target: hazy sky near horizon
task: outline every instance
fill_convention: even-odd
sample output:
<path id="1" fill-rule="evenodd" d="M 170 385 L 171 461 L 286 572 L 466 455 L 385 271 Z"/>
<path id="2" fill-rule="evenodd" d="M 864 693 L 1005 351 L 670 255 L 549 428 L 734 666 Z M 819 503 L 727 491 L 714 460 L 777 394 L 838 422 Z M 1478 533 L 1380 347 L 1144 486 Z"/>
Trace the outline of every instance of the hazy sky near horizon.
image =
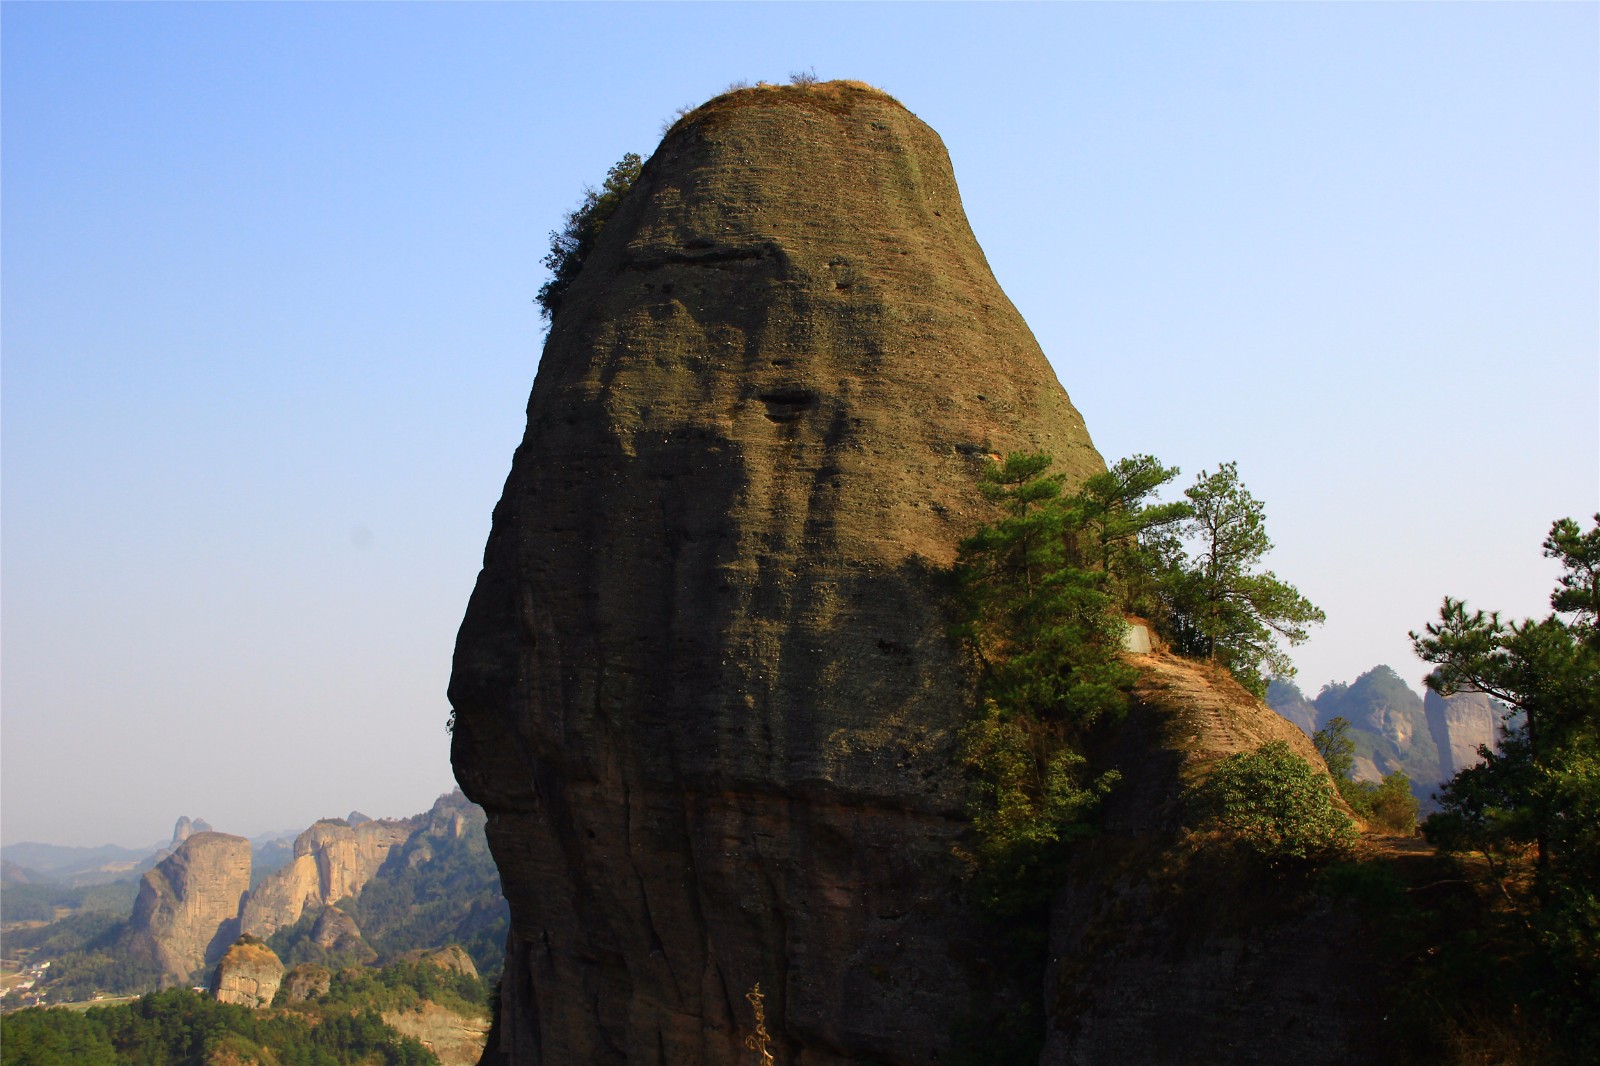
<path id="1" fill-rule="evenodd" d="M 1273 569 L 1328 612 L 1329 623 L 1295 654 L 1307 692 L 1386 662 L 1415 684 L 1423 672 L 1406 641 L 1448 593 L 1519 616 L 1544 612 L 1554 570 L 1538 549 L 1551 520 L 1600 509 L 1600 6 L 1592 4 L 643 4 L 5 4 L 0 10 L 3 416 L 3 651 L 0 838 L 74 844 L 150 844 L 182 813 L 251 836 L 350 811 L 410 815 L 450 787 L 445 693 L 452 647 L 522 420 L 544 332 L 534 304 L 550 229 L 623 152 L 650 153 L 676 107 L 704 102 L 734 80 L 859 77 L 891 92 L 944 137 L 976 235 L 1108 459 L 1147 451 L 1193 475 L 1231 458 L 1268 511 Z"/>

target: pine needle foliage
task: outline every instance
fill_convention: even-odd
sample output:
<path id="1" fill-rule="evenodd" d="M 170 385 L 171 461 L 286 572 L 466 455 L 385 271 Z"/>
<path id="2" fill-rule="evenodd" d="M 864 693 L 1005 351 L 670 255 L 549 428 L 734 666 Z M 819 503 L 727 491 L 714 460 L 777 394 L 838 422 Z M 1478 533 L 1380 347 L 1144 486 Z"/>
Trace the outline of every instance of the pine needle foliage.
<path id="1" fill-rule="evenodd" d="M 962 757 L 974 785 L 971 808 L 974 836 L 970 856 L 979 903 L 996 916 L 1018 919 L 1045 906 L 1058 877 L 1068 843 L 1089 833 L 1100 800 L 1117 782 L 1115 772 L 1095 772 L 1084 754 L 1087 737 L 1096 724 L 1121 714 L 1134 674 L 1119 657 L 1123 628 L 1108 569 L 1085 567 L 1084 546 L 1096 538 L 1083 495 L 1063 495 L 1064 475 L 1050 473 L 1051 457 L 1043 453 L 1015 453 L 985 469 L 980 487 L 1000 507 L 1003 515 L 962 542 L 956 571 L 961 621 L 954 630 L 976 656 L 983 674 L 983 708 L 962 735 Z"/>
<path id="2" fill-rule="evenodd" d="M 1265 506 L 1240 482 L 1236 463 L 1222 463 L 1214 474 L 1203 473 L 1185 493 L 1191 509 L 1181 528 L 1183 543 L 1193 552 L 1192 559 L 1181 550 L 1168 560 L 1158 581 L 1164 624 L 1176 651 L 1221 663 L 1258 698 L 1265 695 L 1268 676 L 1291 677 L 1295 669 L 1277 642 L 1282 639 L 1292 646 L 1308 639 L 1308 626 L 1324 622 L 1324 612 L 1270 571 L 1260 570 L 1261 559 L 1273 548 L 1265 527 Z"/>
<path id="3" fill-rule="evenodd" d="M 1469 610 L 1463 601 L 1445 598 L 1438 621 L 1411 635 L 1418 656 L 1437 667 L 1426 683 L 1443 696 L 1469 690 L 1485 693 L 1507 705 L 1513 715 L 1498 752 L 1480 749 L 1481 762 L 1459 772 L 1438 791 L 1441 809 L 1423 826 L 1430 840 L 1449 851 L 1478 852 L 1487 864 L 1489 879 L 1514 906 L 1529 959 L 1528 1000 L 1566 1046 L 1591 1053 L 1600 1043 L 1600 736 L 1600 516 L 1587 532 L 1569 517 L 1553 523 L 1543 553 L 1563 567 L 1549 601 L 1554 612 L 1539 620 L 1503 621 L 1498 613 Z M 1527 878 L 1531 859 L 1531 890 L 1518 894 L 1515 885 Z"/>

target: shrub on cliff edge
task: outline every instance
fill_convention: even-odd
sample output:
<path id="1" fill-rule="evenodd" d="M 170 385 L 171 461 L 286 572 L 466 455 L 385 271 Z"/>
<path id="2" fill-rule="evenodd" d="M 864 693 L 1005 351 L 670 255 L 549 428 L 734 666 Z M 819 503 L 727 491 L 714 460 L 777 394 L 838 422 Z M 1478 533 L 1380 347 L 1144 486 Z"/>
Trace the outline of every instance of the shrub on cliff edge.
<path id="1" fill-rule="evenodd" d="M 575 279 L 600 233 L 639 176 L 642 168 L 641 157 L 635 153 L 628 153 L 608 171 L 600 189 L 587 188 L 580 205 L 567 214 L 562 230 L 551 232 L 551 249 L 542 262 L 551 272 L 551 277 L 540 289 L 536 298 L 544 318 L 552 321 L 567 290 Z"/>
<path id="2" fill-rule="evenodd" d="M 1334 804 L 1334 792 L 1327 778 L 1292 751 L 1285 741 L 1273 741 L 1248 752 L 1235 753 L 1220 760 L 1209 777 L 1194 789 L 1191 799 L 1202 826 L 1219 830 L 1240 848 L 1276 870 L 1302 869 L 1327 862 L 1346 852 L 1358 836 L 1353 824 Z"/>

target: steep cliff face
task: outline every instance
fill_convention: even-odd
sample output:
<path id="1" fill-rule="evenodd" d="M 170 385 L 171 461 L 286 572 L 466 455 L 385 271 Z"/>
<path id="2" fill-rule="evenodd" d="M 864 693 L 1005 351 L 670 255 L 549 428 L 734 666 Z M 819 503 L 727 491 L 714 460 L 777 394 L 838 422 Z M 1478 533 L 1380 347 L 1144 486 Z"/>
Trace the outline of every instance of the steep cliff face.
<path id="1" fill-rule="evenodd" d="M 284 966 L 276 954 L 262 942 L 252 937 L 240 937 L 221 958 L 213 975 L 210 987 L 211 995 L 220 1002 L 255 1008 L 270 1006 L 284 978 Z"/>
<path id="2" fill-rule="evenodd" d="M 556 316 L 455 654 L 453 764 L 466 793 L 482 806 L 513 919 L 496 1053 L 520 1063 L 728 1063 L 748 1061 L 749 988 L 761 982 L 769 1027 L 785 1062 L 932 1062 L 949 1044 L 952 1022 L 995 983 L 951 848 L 965 825 L 951 748 L 971 709 L 973 677 L 948 632 L 938 574 L 988 507 L 976 486 L 984 454 L 1048 449 L 1074 479 L 1102 468 L 1082 422 L 973 240 L 940 139 L 892 98 L 865 88 L 831 84 L 729 93 L 674 126 L 607 227 Z"/>
<path id="3" fill-rule="evenodd" d="M 1356 767 L 1355 778 L 1374 781 L 1401 769 L 1412 779 L 1419 794 L 1426 797 L 1441 776 L 1440 756 L 1425 716 L 1422 699 L 1389 666 L 1378 666 L 1364 673 L 1349 685 L 1333 684 L 1324 687 L 1315 700 L 1320 725 L 1339 715 L 1351 722 L 1350 738 L 1356 743 Z"/>
<path id="4" fill-rule="evenodd" d="M 1497 751 L 1504 724 L 1505 705 L 1484 694 L 1475 692 L 1462 692 L 1446 698 L 1428 689 L 1424 695 L 1424 710 L 1428 727 L 1440 752 L 1441 776 L 1447 778 L 1463 769 L 1480 763 L 1479 746 Z"/>
<path id="5" fill-rule="evenodd" d="M 148 959 L 163 971 L 163 985 L 185 984 L 203 967 L 215 962 L 238 935 L 240 901 L 249 889 L 251 853 L 248 839 L 214 832 L 199 832 L 190 834 L 173 853 L 144 874 L 129 925 L 129 951 Z"/>
<path id="6" fill-rule="evenodd" d="M 310 827 L 295 840 L 294 859 L 262 880 L 246 901 L 241 916 L 241 932 L 264 938 L 280 927 L 294 924 L 308 907 L 321 907 L 358 894 L 383 864 L 394 847 L 404 844 L 417 827 L 414 820 L 370 820 L 353 827 L 341 820 L 323 820 Z"/>

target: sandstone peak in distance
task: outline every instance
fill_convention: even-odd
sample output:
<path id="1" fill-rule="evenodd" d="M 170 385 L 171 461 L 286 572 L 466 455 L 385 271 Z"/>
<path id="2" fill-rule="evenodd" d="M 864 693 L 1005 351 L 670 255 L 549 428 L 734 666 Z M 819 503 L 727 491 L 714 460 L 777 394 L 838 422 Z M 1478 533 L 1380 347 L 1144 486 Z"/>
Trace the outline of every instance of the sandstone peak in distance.
<path id="1" fill-rule="evenodd" d="M 464 790 L 489 811 L 489 836 L 513 912 L 500 1029 L 486 1062 L 731 1063 L 748 1061 L 749 990 L 759 982 L 781 1059 L 814 1063 L 933 1061 L 976 1002 L 1003 1008 L 1009 993 L 965 896 L 953 847 L 965 823 L 952 746 L 973 705 L 975 676 L 948 632 L 940 573 L 988 510 L 977 483 L 988 454 L 1047 449 L 1075 480 L 1104 468 L 1080 418 L 1019 314 L 998 286 L 969 227 L 940 138 L 892 97 L 854 82 L 732 91 L 685 116 L 670 131 L 609 223 L 556 313 L 455 655 L 453 763 Z"/>

